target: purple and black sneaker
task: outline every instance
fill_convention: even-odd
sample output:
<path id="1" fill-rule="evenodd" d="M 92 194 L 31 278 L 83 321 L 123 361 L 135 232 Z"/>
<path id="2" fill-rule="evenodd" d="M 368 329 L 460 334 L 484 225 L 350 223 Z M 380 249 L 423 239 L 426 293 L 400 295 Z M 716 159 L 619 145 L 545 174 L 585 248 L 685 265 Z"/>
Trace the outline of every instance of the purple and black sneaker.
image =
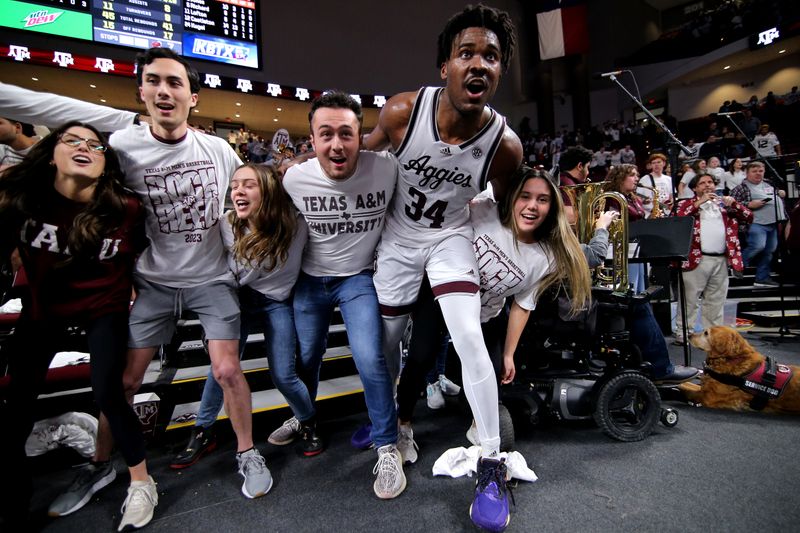
<path id="1" fill-rule="evenodd" d="M 373 447 L 374 445 L 371 438 L 372 423 L 367 423 L 354 432 L 351 437 L 351 445 L 358 450 L 365 450 Z"/>
<path id="2" fill-rule="evenodd" d="M 508 489 L 506 485 L 507 468 L 504 459 L 479 458 L 477 468 L 477 480 L 474 500 L 470 508 L 470 517 L 474 524 L 482 529 L 493 532 L 503 532 L 510 522 L 510 517 L 508 497 Z"/>

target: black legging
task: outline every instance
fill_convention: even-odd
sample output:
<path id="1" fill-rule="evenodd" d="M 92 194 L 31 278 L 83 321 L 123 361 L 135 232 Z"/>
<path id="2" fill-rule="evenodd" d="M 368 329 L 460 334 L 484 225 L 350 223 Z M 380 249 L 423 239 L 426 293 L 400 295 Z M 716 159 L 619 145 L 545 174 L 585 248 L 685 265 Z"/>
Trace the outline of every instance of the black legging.
<path id="1" fill-rule="evenodd" d="M 413 325 L 407 358 L 401 374 L 397 390 L 398 418 L 402 421 L 410 421 L 417 401 L 426 385 L 426 376 L 435 364 L 444 337 L 447 331 L 440 307 L 436 302 L 427 278 L 422 285 L 418 299 L 412 311 Z M 497 377 L 502 373 L 502 359 L 507 323 L 507 315 L 502 311 L 498 316 L 481 325 L 485 342 Z"/>
<path id="2" fill-rule="evenodd" d="M 35 321 L 28 319 L 23 312 L 8 345 L 10 381 L 2 421 L 4 435 L 0 442 L 2 453 L 4 485 L 11 493 L 11 497 L 26 509 L 30 494 L 30 477 L 26 464 L 25 443 L 33 427 L 36 400 L 44 384 L 48 368 L 55 354 L 70 342 L 66 332 L 70 326 L 80 325 L 85 328 L 89 352 L 91 357 L 91 383 L 96 403 L 108 419 L 114 439 L 128 466 L 139 464 L 145 457 L 145 445 L 138 417 L 126 399 L 122 379 L 126 363 L 128 328 L 128 312 L 111 313 L 81 324 L 53 321 Z"/>

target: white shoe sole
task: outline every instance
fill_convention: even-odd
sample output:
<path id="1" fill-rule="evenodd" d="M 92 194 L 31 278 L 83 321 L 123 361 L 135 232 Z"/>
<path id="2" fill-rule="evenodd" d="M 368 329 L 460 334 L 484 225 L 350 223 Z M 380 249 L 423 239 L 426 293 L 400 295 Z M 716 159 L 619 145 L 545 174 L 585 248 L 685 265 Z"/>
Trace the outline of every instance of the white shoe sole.
<path id="1" fill-rule="evenodd" d="M 396 493 L 392 494 L 387 494 L 381 495 L 378 490 L 374 485 L 373 487 L 374 491 L 377 497 L 381 499 L 391 499 L 395 498 L 401 494 L 406 488 L 407 482 L 405 474 L 401 472 L 402 476 L 402 481 L 401 485 L 399 489 Z"/>
<path id="2" fill-rule="evenodd" d="M 153 510 L 144 519 L 139 521 L 135 523 L 127 524 L 124 526 L 120 525 L 120 527 L 116 530 L 120 532 L 136 530 L 142 528 L 151 522 L 153 515 Z"/>
<path id="3" fill-rule="evenodd" d="M 242 491 L 243 495 L 250 499 L 253 499 L 261 497 L 265 495 L 270 491 L 272 487 L 274 482 L 274 478 L 270 478 L 269 485 L 265 489 L 265 490 L 254 495 L 252 495 L 248 492 L 246 487 L 246 483 L 243 483 L 242 487 Z"/>
<path id="4" fill-rule="evenodd" d="M 293 443 L 300 435 L 296 434 L 290 438 L 285 440 L 281 440 L 273 439 L 272 436 L 268 437 L 267 442 L 274 445 L 279 446 L 284 446 Z"/>

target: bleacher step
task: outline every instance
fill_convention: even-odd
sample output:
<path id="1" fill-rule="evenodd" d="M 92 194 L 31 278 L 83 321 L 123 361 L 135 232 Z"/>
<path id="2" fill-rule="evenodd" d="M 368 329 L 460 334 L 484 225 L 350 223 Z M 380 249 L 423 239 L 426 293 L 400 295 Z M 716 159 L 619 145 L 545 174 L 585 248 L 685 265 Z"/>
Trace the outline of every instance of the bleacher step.
<path id="1" fill-rule="evenodd" d="M 177 384 L 206 379 L 211 365 L 198 365 L 198 366 L 179 368 L 175 373 L 172 380 L 172 384 Z M 268 361 L 267 357 L 258 357 L 260 358 L 246 359 L 241 361 L 241 366 L 244 373 L 250 373 L 269 369 Z M 350 346 L 341 346 L 327 349 L 323 357 L 323 361 L 328 361 L 346 357 L 351 357 L 351 351 Z"/>
<path id="2" fill-rule="evenodd" d="M 148 366 L 142 384 L 143 388 L 156 383 L 161 375 L 161 364 L 158 359 L 154 359 Z M 40 394 L 37 399 L 48 399 L 86 393 L 92 390 L 91 386 L 74 389 L 62 390 L 52 393 Z M 90 363 L 80 363 L 88 365 Z"/>
<path id="3" fill-rule="evenodd" d="M 360 378 L 357 374 L 330 379 L 319 383 L 317 398 L 317 402 L 334 398 L 362 393 L 363 387 Z M 287 402 L 277 389 L 252 392 L 252 414 L 288 407 Z M 176 405 L 166 429 L 168 431 L 193 426 L 200 405 L 199 401 Z M 216 420 L 223 420 L 229 418 L 223 407 Z"/>
<path id="4" fill-rule="evenodd" d="M 202 340 L 199 339 L 195 340 L 183 341 L 178 348 L 177 351 L 179 353 L 197 350 L 204 349 Z M 264 341 L 263 333 L 255 333 L 248 336 L 246 343 L 247 345 Z M 345 332 L 346 330 L 344 324 L 337 324 L 329 326 L 328 334 Z"/>

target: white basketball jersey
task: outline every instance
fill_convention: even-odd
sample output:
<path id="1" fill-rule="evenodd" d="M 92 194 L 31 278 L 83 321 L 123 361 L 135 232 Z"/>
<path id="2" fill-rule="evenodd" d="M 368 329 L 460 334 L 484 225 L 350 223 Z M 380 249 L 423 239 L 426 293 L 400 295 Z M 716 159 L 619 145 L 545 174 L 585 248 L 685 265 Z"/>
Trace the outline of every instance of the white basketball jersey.
<path id="1" fill-rule="evenodd" d="M 505 128 L 505 119 L 493 110 L 485 126 L 472 138 L 458 145 L 448 144 L 440 139 L 436 120 L 439 98 L 443 88 L 425 87 L 419 91 L 404 138 L 396 153 L 400 166 L 400 174 L 392 211 L 387 220 L 386 231 L 401 239 L 404 245 L 419 248 L 428 247 L 454 234 L 461 234 L 472 240 L 472 228 L 469 222 L 468 202 L 486 186 L 489 167 L 501 141 Z"/>

